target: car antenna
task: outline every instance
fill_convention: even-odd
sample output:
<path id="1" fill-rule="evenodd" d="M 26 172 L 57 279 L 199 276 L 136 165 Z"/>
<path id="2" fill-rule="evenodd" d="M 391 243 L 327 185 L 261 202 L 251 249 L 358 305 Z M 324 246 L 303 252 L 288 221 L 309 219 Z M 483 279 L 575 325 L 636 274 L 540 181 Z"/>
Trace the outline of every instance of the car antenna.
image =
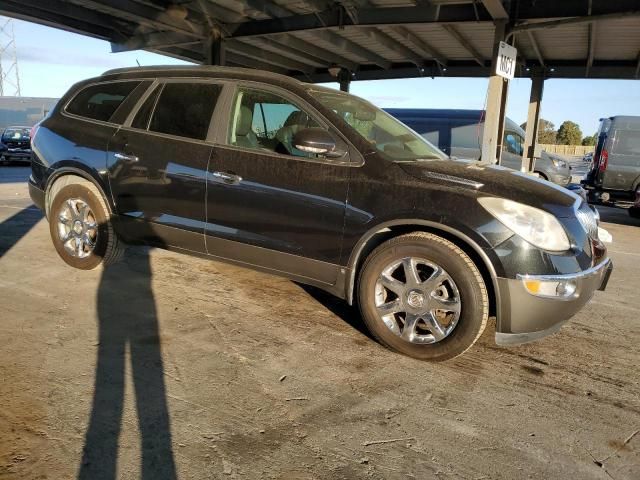
<path id="1" fill-rule="evenodd" d="M 141 68 L 141 65 L 137 58 L 136 57 L 136 62 L 139 68 L 140 66 Z"/>

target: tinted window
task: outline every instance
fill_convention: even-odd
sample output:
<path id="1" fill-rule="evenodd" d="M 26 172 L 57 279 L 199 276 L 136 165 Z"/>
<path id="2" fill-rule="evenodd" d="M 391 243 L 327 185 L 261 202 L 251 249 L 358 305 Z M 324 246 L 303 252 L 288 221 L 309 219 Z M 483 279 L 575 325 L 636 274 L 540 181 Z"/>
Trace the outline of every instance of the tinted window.
<path id="1" fill-rule="evenodd" d="M 2 140 L 29 140 L 30 136 L 30 129 L 22 129 L 8 128 L 3 132 L 2 136 Z"/>
<path id="2" fill-rule="evenodd" d="M 77 115 L 97 120 L 108 121 L 120 105 L 131 92 L 141 83 L 137 81 L 133 82 L 115 82 L 89 86 L 76 95 L 66 108 L 67 112 Z"/>
<path id="3" fill-rule="evenodd" d="M 615 143 L 611 153 L 617 154 L 626 155 L 640 156 L 640 131 L 622 130 L 618 130 L 615 134 Z"/>
<path id="4" fill-rule="evenodd" d="M 221 85 L 209 83 L 167 83 L 161 92 L 149 126 L 149 130 L 162 133 L 202 140 L 206 139 L 211 119 L 216 103 L 221 91 Z"/>
<path id="5" fill-rule="evenodd" d="M 512 132 L 506 132 L 504 138 L 503 149 L 513 154 L 522 155 L 523 151 L 523 138 L 519 135 Z"/>
<path id="6" fill-rule="evenodd" d="M 137 128 L 143 129 L 147 129 L 149 123 L 150 117 L 161 89 L 161 87 L 157 87 L 147 99 L 137 112 L 135 117 L 132 123 L 132 127 Z"/>
<path id="7" fill-rule="evenodd" d="M 272 93 L 247 89 L 242 89 L 237 94 L 231 122 L 230 141 L 232 145 L 269 151 L 297 156 L 309 157 L 314 155 L 299 150 L 292 146 L 293 136 L 299 131 L 305 128 L 319 126 L 309 115 L 288 100 Z"/>

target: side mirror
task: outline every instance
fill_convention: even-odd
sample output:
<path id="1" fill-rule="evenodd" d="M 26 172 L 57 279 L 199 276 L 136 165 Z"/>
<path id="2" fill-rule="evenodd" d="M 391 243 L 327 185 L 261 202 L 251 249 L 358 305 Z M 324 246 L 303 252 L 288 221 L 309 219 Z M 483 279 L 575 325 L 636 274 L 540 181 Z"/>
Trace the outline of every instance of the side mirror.
<path id="1" fill-rule="evenodd" d="M 315 154 L 335 157 L 342 156 L 342 152 L 337 152 L 335 139 L 333 137 L 327 130 L 320 128 L 314 127 L 301 130 L 294 135 L 292 144 L 295 148 L 302 151 Z"/>

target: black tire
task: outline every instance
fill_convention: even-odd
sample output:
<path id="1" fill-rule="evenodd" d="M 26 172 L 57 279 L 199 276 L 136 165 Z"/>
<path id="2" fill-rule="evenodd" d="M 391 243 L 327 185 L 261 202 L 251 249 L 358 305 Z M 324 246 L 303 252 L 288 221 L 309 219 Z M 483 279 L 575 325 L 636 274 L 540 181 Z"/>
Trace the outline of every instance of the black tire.
<path id="1" fill-rule="evenodd" d="M 426 232 L 417 232 L 399 236 L 387 241 L 375 249 L 366 260 L 361 270 L 358 283 L 358 301 L 363 320 L 374 337 L 391 349 L 417 359 L 431 361 L 444 361 L 462 354 L 474 344 L 485 329 L 488 320 L 489 306 L 487 290 L 481 274 L 474 262 L 458 246 L 443 238 Z M 444 338 L 432 344 L 420 344 L 412 343 L 393 333 L 385 324 L 377 312 L 375 301 L 376 284 L 383 269 L 395 261 L 407 257 L 415 257 L 424 259 L 442 267 L 456 284 L 459 293 L 460 307 L 459 319 L 453 330 Z"/>
<path id="2" fill-rule="evenodd" d="M 101 264 L 105 266 L 116 262 L 121 258 L 124 251 L 124 246 L 114 230 L 112 225 L 110 212 L 100 191 L 90 182 L 79 177 L 69 176 L 61 179 L 53 185 L 49 194 L 50 203 L 48 210 L 48 215 L 51 237 L 55 248 L 62 259 L 69 265 L 76 268 L 86 270 L 94 269 Z M 59 233 L 58 219 L 68 199 L 79 199 L 88 205 L 97 226 L 94 237 L 95 247 L 83 258 L 73 256 L 66 250 Z"/>
<path id="3" fill-rule="evenodd" d="M 634 206 L 632 208 L 631 206 L 628 210 L 629 215 L 633 218 L 640 219 L 640 207 Z"/>

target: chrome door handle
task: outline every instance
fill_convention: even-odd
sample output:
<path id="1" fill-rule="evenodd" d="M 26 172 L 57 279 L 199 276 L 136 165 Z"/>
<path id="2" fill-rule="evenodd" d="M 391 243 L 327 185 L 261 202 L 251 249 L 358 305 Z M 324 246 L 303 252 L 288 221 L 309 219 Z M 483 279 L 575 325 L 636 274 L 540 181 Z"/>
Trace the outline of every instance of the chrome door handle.
<path id="1" fill-rule="evenodd" d="M 212 173 L 213 178 L 228 184 L 236 184 L 240 183 L 243 179 L 239 176 L 231 173 L 217 171 Z"/>
<path id="2" fill-rule="evenodd" d="M 115 153 L 114 156 L 117 160 L 119 160 L 132 163 L 133 162 L 138 162 L 140 158 L 134 155 L 131 155 L 120 153 Z"/>

